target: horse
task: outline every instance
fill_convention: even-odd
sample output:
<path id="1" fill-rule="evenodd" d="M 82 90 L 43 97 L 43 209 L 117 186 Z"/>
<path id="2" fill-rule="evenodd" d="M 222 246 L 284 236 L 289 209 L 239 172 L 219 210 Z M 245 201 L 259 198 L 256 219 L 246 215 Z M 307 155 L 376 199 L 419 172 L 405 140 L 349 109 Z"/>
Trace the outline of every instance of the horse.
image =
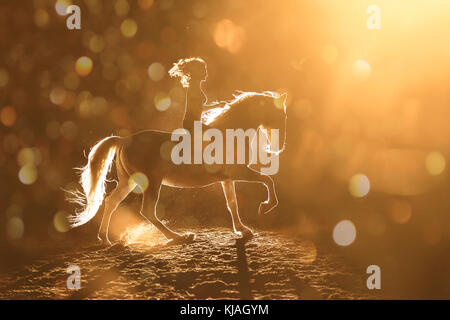
<path id="1" fill-rule="evenodd" d="M 166 238 L 170 242 L 180 242 L 193 240 L 194 235 L 174 232 L 162 223 L 156 216 L 156 210 L 162 185 L 180 188 L 198 188 L 221 183 L 229 212 L 232 218 L 233 230 L 238 236 L 248 240 L 253 237 L 253 231 L 240 221 L 235 189 L 235 182 L 254 182 L 263 184 L 267 190 L 267 200 L 260 203 L 258 214 L 266 214 L 279 204 L 272 178 L 251 168 L 248 160 L 242 164 L 224 164 L 213 170 L 204 165 L 194 164 L 175 164 L 162 151 L 166 145 L 173 146 L 172 133 L 164 131 L 144 130 L 127 137 L 111 136 L 100 140 L 89 152 L 87 165 L 80 169 L 80 181 L 83 191 L 72 194 L 74 201 L 83 205 L 83 210 L 69 217 L 71 227 L 78 227 L 90 221 L 96 214 L 104 200 L 104 210 L 97 238 L 102 242 L 111 245 L 108 234 L 111 216 L 120 204 L 135 187 L 141 188 L 143 196 L 142 210 L 138 213 L 149 223 L 153 224 Z M 224 107 L 204 117 L 203 121 L 209 123 L 209 127 L 224 132 L 228 129 L 241 129 L 245 131 L 256 128 L 264 129 L 275 128 L 282 132 L 283 146 L 280 150 L 270 151 L 278 154 L 286 148 L 286 102 L 287 94 L 266 91 L 261 93 L 250 92 L 240 93 Z M 118 182 L 114 190 L 105 198 L 105 188 L 107 177 L 114 161 Z M 137 173 L 144 174 L 148 181 L 148 186 L 144 186 L 132 177 Z M 282 108 L 278 107 L 280 103 L 274 103 L 277 99 L 281 102 Z M 250 142 L 256 137 L 249 137 Z M 147 209 L 153 211 L 146 214 Z"/>

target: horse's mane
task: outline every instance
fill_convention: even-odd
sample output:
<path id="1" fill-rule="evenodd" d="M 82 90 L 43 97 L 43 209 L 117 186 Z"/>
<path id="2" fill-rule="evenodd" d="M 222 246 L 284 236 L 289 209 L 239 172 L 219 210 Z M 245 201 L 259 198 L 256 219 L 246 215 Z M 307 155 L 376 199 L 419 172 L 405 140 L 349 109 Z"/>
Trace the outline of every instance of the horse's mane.
<path id="1" fill-rule="evenodd" d="M 280 97 L 279 93 L 271 91 L 257 92 L 251 92 L 237 91 L 233 95 L 233 99 L 228 101 L 215 101 L 214 103 L 205 105 L 212 108 L 208 110 L 203 112 L 201 120 L 206 125 L 208 125 L 220 118 L 225 114 L 232 108 L 242 104 L 244 102 L 251 98 L 259 96 L 262 97 L 270 97 L 276 99 Z M 221 107 L 213 107 L 218 105 L 224 105 Z"/>

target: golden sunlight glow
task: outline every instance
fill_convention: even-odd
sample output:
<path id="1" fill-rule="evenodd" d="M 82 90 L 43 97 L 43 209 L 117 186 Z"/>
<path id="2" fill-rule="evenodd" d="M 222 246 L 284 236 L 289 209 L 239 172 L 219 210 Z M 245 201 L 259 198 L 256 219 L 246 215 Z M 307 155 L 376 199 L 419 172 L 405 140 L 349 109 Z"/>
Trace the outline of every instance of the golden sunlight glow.
<path id="1" fill-rule="evenodd" d="M 358 81 L 365 81 L 371 76 L 372 70 L 371 66 L 368 61 L 361 59 L 359 59 L 354 62 L 352 69 L 353 75 Z"/>
<path id="2" fill-rule="evenodd" d="M 323 284 L 312 278 L 310 284 L 325 298 L 391 297 L 391 293 L 436 297 L 445 293 L 450 297 L 450 278 L 448 258 L 440 259 L 440 254 L 450 246 L 450 173 L 445 164 L 450 154 L 450 98 L 448 83 L 450 71 L 450 0 L 352 0 L 226 1 L 127 0 L 12 0 L 0 2 L 2 57 L 0 61 L 0 166 L 2 171 L 1 238 L 5 238 L 5 257 L 12 261 L 28 261 L 44 243 L 46 252 L 57 241 L 69 240 L 73 247 L 63 254 L 75 264 L 83 264 L 83 284 L 89 269 L 121 264 L 114 260 L 98 263 L 103 256 L 128 260 L 129 274 L 122 273 L 120 281 L 87 297 L 94 299 L 118 297 L 164 299 L 238 298 L 236 285 L 229 260 L 235 260 L 235 249 L 210 259 L 210 254 L 236 241 L 227 208 L 241 207 L 242 221 L 251 223 L 261 200 L 279 201 L 277 216 L 269 214 L 258 237 L 248 243 L 249 265 L 261 271 L 253 298 L 302 298 L 309 296 L 290 287 L 274 286 L 279 274 L 262 274 L 280 259 L 295 269 L 293 276 L 302 278 L 304 273 L 296 264 L 324 274 Z M 149 281 L 134 290 L 142 266 L 149 275 L 167 263 L 149 265 L 119 245 L 107 250 L 83 250 L 85 242 L 95 239 L 103 212 L 116 197 L 123 182 L 132 196 L 118 204 L 109 225 L 110 239 L 141 249 L 168 243 L 163 233 L 142 218 L 154 214 L 155 199 L 146 199 L 162 187 L 156 215 L 178 232 L 197 232 L 201 235 L 192 246 L 177 245 L 150 249 L 141 256 L 180 259 L 170 263 L 171 273 L 161 281 Z M 219 157 L 231 150 L 251 159 L 251 146 L 257 146 L 257 165 L 202 164 L 193 166 L 191 179 L 180 179 L 178 170 L 171 172 L 176 178 L 155 181 L 154 176 L 174 168 L 172 153 L 177 142 L 169 140 L 171 131 L 182 126 L 183 115 L 201 110 L 203 144 L 192 142 L 189 152 Z M 66 288 L 63 262 L 52 267 L 57 279 L 24 286 L 20 292 L 11 286 L 2 296 L 53 298 L 58 290 L 64 299 L 72 295 Z M 364 269 L 372 263 L 390 267 L 392 283 L 390 293 L 353 289 L 354 279 L 367 276 Z M 321 247 L 324 234 L 328 245 L 365 265 L 354 274 Z M 221 184 L 193 190 L 224 175 L 236 180 L 236 199 L 224 196 Z M 258 178 L 263 168 L 280 171 L 274 177 L 262 177 L 267 185 L 251 185 L 251 174 Z M 252 251 L 280 249 L 278 255 L 251 257 Z M 209 290 L 218 284 L 217 271 L 229 290 Z M 119 185 L 120 168 L 122 164 L 131 170 Z M 17 286 L 24 283 L 13 274 L 4 279 Z M 208 127 L 218 129 L 229 136 L 212 137 Z M 74 204 L 64 202 L 65 191 L 73 193 Z M 249 128 L 258 129 L 255 139 L 247 139 Z M 194 275 L 177 279 L 183 268 Z M 78 5 L 82 11 L 68 12 L 69 6 Z M 205 244 L 218 247 L 200 253 Z M 31 272 L 42 263 L 30 261 Z M 404 265 L 408 267 L 406 279 L 401 278 Z M 77 231 L 69 229 L 94 221 Z M 276 97 L 286 91 L 286 101 Z M 85 261 L 76 258 L 87 253 Z M 61 289 L 53 286 L 61 280 Z M 119 290 L 131 288 L 125 295 Z"/>
<path id="3" fill-rule="evenodd" d="M 438 221 L 434 220 L 430 220 L 432 221 L 427 221 L 423 226 L 423 241 L 429 245 L 436 245 L 441 241 L 442 235 L 442 229 L 441 225 Z"/>
<path id="4" fill-rule="evenodd" d="M 311 101 L 307 99 L 300 99 L 296 101 L 295 101 L 292 109 L 297 117 L 300 119 L 305 119 L 309 117 L 312 113 L 313 111 L 313 107 Z"/>
<path id="5" fill-rule="evenodd" d="M 132 192 L 139 194 L 144 193 L 147 188 L 148 188 L 149 182 L 147 176 L 143 173 L 138 172 L 130 176 L 129 180 L 129 184 L 130 188 L 134 188 Z"/>
<path id="6" fill-rule="evenodd" d="M 232 53 L 237 53 L 242 46 L 245 36 L 245 32 L 243 28 L 234 24 L 231 20 L 223 19 L 217 23 L 214 33 L 214 38 L 215 42 L 219 47 L 227 50 Z"/>
<path id="7" fill-rule="evenodd" d="M 195 17 L 199 19 L 200 19 L 206 16 L 208 12 L 208 10 L 207 3 L 203 1 L 199 1 L 195 2 L 192 8 L 192 11 Z"/>
<path id="8" fill-rule="evenodd" d="M 356 238 L 356 230 L 355 226 L 351 221 L 347 220 L 343 220 L 338 223 L 335 227 L 333 231 L 333 241 L 340 246 L 348 246 L 354 242 Z"/>
<path id="9" fill-rule="evenodd" d="M 125 245 L 129 246 L 135 244 L 143 244 L 153 246 L 161 244 L 165 244 L 167 241 L 159 230 L 155 227 L 147 223 L 143 222 L 142 224 L 134 225 L 129 227 L 120 235 L 120 239 Z"/>
<path id="10" fill-rule="evenodd" d="M 75 70 L 77 74 L 83 77 L 88 76 L 91 72 L 93 68 L 93 63 L 92 59 L 86 56 L 83 56 L 78 59 L 75 64 Z"/>
<path id="11" fill-rule="evenodd" d="M 432 152 L 427 155 L 425 163 L 426 168 L 428 173 L 435 176 L 439 175 L 445 170 L 446 166 L 446 161 L 444 156 L 439 152 Z"/>
<path id="12" fill-rule="evenodd" d="M 331 65 L 335 63 L 337 61 L 338 57 L 338 51 L 336 47 L 332 45 L 327 45 L 323 47 L 321 55 L 322 55 L 322 59 L 328 64 Z"/>
<path id="13" fill-rule="evenodd" d="M 352 176 L 349 182 L 349 191 L 352 196 L 360 198 L 365 196 L 369 193 L 370 189 L 370 182 L 367 176 L 366 176 L 362 174 L 357 174 L 353 176 Z"/>

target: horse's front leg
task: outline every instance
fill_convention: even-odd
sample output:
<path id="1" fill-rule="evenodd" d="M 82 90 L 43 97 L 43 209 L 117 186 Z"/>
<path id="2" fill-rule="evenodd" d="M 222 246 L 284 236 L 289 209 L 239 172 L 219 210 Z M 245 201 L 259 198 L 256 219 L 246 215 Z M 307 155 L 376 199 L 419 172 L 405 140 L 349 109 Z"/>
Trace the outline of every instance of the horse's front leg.
<path id="1" fill-rule="evenodd" d="M 239 215 L 237 200 L 235 190 L 235 186 L 234 181 L 230 180 L 226 180 L 221 182 L 225 197 L 228 209 L 231 214 L 234 232 L 238 235 L 246 239 L 250 239 L 254 236 L 252 230 L 245 226 L 241 221 Z"/>
<path id="2" fill-rule="evenodd" d="M 272 210 L 278 205 L 278 200 L 275 189 L 275 185 L 273 180 L 270 176 L 266 175 L 260 174 L 260 177 L 262 182 L 266 188 L 268 193 L 268 199 L 260 204 L 258 213 L 260 215 L 269 213 Z"/>
<path id="3" fill-rule="evenodd" d="M 246 166 L 243 166 L 236 170 L 233 171 L 232 176 L 234 181 L 251 182 L 256 182 L 260 183 L 264 185 L 266 189 L 268 194 L 268 198 L 260 204 L 258 212 L 260 215 L 269 213 L 272 210 L 278 205 L 278 200 L 275 189 L 274 181 L 270 176 L 262 174 L 258 171 Z"/>

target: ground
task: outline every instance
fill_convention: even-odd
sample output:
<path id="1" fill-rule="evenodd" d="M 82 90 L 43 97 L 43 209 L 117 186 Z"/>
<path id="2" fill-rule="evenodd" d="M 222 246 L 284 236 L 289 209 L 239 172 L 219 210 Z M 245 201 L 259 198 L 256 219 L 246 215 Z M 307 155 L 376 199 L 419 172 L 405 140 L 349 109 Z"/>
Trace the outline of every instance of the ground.
<path id="1" fill-rule="evenodd" d="M 317 244 L 294 237 L 289 237 L 280 232 L 258 231 L 257 237 L 246 243 L 241 242 L 228 228 L 200 229 L 188 230 L 197 234 L 195 241 L 188 244 L 168 245 L 162 237 L 150 227 L 141 225 L 122 235 L 122 241 L 110 247 L 91 246 L 75 250 L 65 250 L 12 270 L 0 277 L 0 299 L 68 299 L 208 299 L 347 299 L 376 298 L 375 294 L 365 287 L 366 275 L 334 255 L 328 254 Z M 65 271 L 69 265 L 78 265 L 81 271 L 81 291 L 72 291 L 67 289 L 66 282 L 68 275 Z"/>

